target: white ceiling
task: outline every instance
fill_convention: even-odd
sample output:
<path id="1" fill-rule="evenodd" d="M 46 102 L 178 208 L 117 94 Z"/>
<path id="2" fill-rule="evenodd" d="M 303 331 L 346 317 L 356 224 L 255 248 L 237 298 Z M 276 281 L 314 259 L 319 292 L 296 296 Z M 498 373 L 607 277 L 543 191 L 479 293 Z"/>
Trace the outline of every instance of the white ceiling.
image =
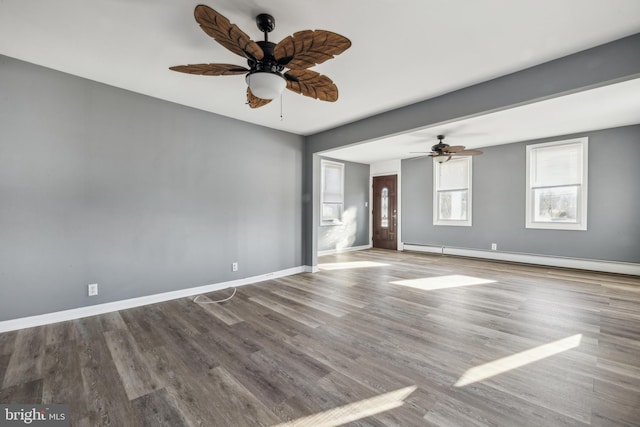
<path id="1" fill-rule="evenodd" d="M 330 0 L 318 1 L 274 0 L 267 2 L 252 0 L 27 0 L 0 0 L 0 53 L 12 57 L 125 89 L 245 121 L 302 135 L 307 135 L 429 98 L 640 32 L 640 0 L 463 0 L 453 1 L 431 0 Z M 332 78 L 340 89 L 340 99 L 334 103 L 321 102 L 286 91 L 283 97 L 283 120 L 280 119 L 280 101 L 254 111 L 245 105 L 245 82 L 242 76 L 206 77 L 171 72 L 167 67 L 189 63 L 218 62 L 245 65 L 244 60 L 220 46 L 200 29 L 193 17 L 193 8 L 200 3 L 205 3 L 220 12 L 257 41 L 262 36 L 255 24 L 255 14 L 266 12 L 276 17 L 276 27 L 269 39 L 276 42 L 301 29 L 327 29 L 344 35 L 352 41 L 352 47 L 341 55 L 313 68 Z M 502 126 L 475 128 L 477 122 L 464 123 L 466 132 L 490 135 L 499 141 Z M 531 113 L 540 114 L 540 109 L 532 108 Z M 462 145 L 474 146 L 470 139 Z M 422 143 L 422 149 L 434 144 Z"/>

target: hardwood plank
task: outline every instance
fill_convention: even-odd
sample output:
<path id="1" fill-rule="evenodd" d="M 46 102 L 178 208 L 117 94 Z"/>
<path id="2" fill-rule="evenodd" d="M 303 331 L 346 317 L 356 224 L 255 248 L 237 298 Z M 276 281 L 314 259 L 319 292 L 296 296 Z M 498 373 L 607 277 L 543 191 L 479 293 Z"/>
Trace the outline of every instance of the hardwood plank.
<path id="1" fill-rule="evenodd" d="M 284 391 L 276 383 L 276 378 L 269 375 L 265 375 L 264 368 L 253 361 L 249 356 L 259 350 L 259 346 L 253 347 L 244 342 L 244 339 L 234 334 L 224 335 L 211 333 L 201 337 L 200 343 L 203 349 L 214 355 L 227 370 L 255 395 L 263 402 L 273 405 L 280 403 L 287 397 Z M 201 370 L 200 373 L 205 372 Z"/>
<path id="2" fill-rule="evenodd" d="M 176 358 L 174 352 L 159 348 L 150 356 L 156 361 L 153 365 L 156 372 L 168 385 L 166 388 L 171 398 L 175 400 L 177 408 L 187 421 L 194 425 L 246 425 L 233 421 L 238 417 L 244 417 L 248 413 L 267 420 L 275 419 L 265 408 L 259 399 L 228 373 L 216 368 L 196 374 L 186 367 L 180 359 Z M 247 409 L 244 414 L 234 414 L 245 405 Z"/>
<path id="3" fill-rule="evenodd" d="M 139 397 L 132 401 L 132 406 L 141 425 L 145 427 L 173 427 L 190 426 L 178 409 L 174 398 L 163 388 L 151 393 Z"/>
<path id="4" fill-rule="evenodd" d="M 108 331 L 104 334 L 107 346 L 110 350 L 112 359 L 120 376 L 129 400 L 133 400 L 141 396 L 151 393 L 155 390 L 162 387 L 163 385 L 149 368 L 138 347 L 128 331 L 122 330 Z"/>
<path id="5" fill-rule="evenodd" d="M 583 375 L 565 375 L 564 382 L 549 381 L 550 376 L 544 375 L 544 370 L 535 370 L 528 368 L 518 369 L 484 381 L 489 386 L 525 400 L 550 411 L 576 420 L 586 424 L 590 423 L 591 413 L 591 401 L 583 397 L 590 395 L 593 389 L 593 380 Z"/>
<path id="6" fill-rule="evenodd" d="M 288 317 L 275 312 L 264 306 L 251 301 L 242 292 L 238 290 L 239 298 L 234 298 L 233 305 L 234 310 L 241 312 L 243 317 L 249 325 L 259 324 L 265 331 L 271 335 L 281 337 L 294 336 L 310 330 L 307 326 L 293 320 Z"/>
<path id="7" fill-rule="evenodd" d="M 617 421 L 628 423 L 640 423 L 640 393 L 628 389 L 609 382 L 599 380 L 595 380 L 593 389 L 595 398 L 596 397 L 603 402 L 600 406 L 596 406 L 596 412 L 602 414 L 607 414 L 610 416 L 614 416 Z M 612 405 L 616 410 L 611 411 Z"/>
<path id="8" fill-rule="evenodd" d="M 11 354 L 8 354 L 4 355 L 0 355 L 0 389 L 2 388 L 1 384 L 2 384 L 1 380 L 4 378 L 11 356 Z"/>
<path id="9" fill-rule="evenodd" d="M 237 315 L 231 310 L 226 307 L 223 303 L 216 303 L 205 295 L 201 295 L 198 300 L 197 305 L 228 325 L 233 325 L 239 323 L 243 321 L 243 319 Z"/>
<path id="10" fill-rule="evenodd" d="M 283 284 L 290 288 L 298 289 L 298 290 L 321 297 L 343 306 L 349 306 L 359 308 L 364 308 L 368 304 L 359 299 L 348 297 L 338 290 L 327 289 L 322 283 L 315 283 L 307 279 L 310 276 L 296 275 L 294 279 L 290 277 L 288 281 L 284 277 Z"/>
<path id="11" fill-rule="evenodd" d="M 640 341 L 614 335 L 610 335 L 605 333 L 600 333 L 594 336 L 598 339 L 598 348 L 594 350 L 594 354 L 600 358 L 608 360 L 627 364 L 631 366 L 638 366 L 638 356 L 640 353 Z"/>
<path id="12" fill-rule="evenodd" d="M 317 320 L 305 313 L 293 309 L 279 302 L 272 298 L 264 296 L 256 296 L 250 298 L 250 300 L 267 308 L 311 328 L 315 328 L 324 323 Z"/>
<path id="13" fill-rule="evenodd" d="M 61 322 L 50 324 L 45 326 L 46 346 L 64 343 L 71 341 L 74 341 L 78 339 L 78 332 L 76 329 L 76 323 L 72 321 L 65 322 Z"/>
<path id="14" fill-rule="evenodd" d="M 103 333 L 105 332 L 104 325 L 105 322 L 101 322 L 100 316 L 93 316 L 74 320 L 75 328 L 77 332 L 77 339 L 78 343 L 87 342 L 103 339 Z"/>
<path id="15" fill-rule="evenodd" d="M 211 405 L 214 405 L 221 416 L 217 422 L 222 425 L 253 425 L 258 419 L 262 425 L 271 425 L 277 421 L 275 415 L 245 387 L 225 369 L 221 367 L 217 367 L 208 372 L 207 380 L 210 384 L 210 388 L 211 392 L 209 396 Z"/>
<path id="16" fill-rule="evenodd" d="M 276 385 L 287 398 L 296 394 L 309 395 L 313 394 L 313 390 L 317 387 L 316 381 L 320 378 L 316 375 L 302 371 L 298 368 L 289 366 L 285 363 L 275 354 L 271 352 L 260 351 L 251 355 L 250 359 L 262 375 L 268 375 L 269 381 Z M 280 403 L 271 400 L 267 403 L 270 407 L 273 403 Z"/>
<path id="17" fill-rule="evenodd" d="M 111 358 L 111 354 L 102 334 L 95 333 L 98 329 L 102 329 L 100 319 L 93 319 L 88 322 L 81 322 L 88 328 L 84 329 L 83 339 L 78 342 L 79 366 L 81 372 L 82 384 L 77 384 L 82 388 L 87 404 L 85 410 L 78 414 L 72 414 L 71 418 L 83 420 L 82 422 L 91 425 L 116 425 L 139 426 L 138 421 L 132 409 L 120 376 Z"/>
<path id="18" fill-rule="evenodd" d="M 69 405 L 70 413 L 76 414 L 84 412 L 87 405 L 86 397 L 83 388 L 79 386 L 82 382 L 79 357 L 75 341 L 66 341 L 46 346 L 44 365 L 44 369 L 45 375 L 43 383 L 42 400 L 42 404 L 54 403 L 65 404 Z"/>
<path id="19" fill-rule="evenodd" d="M 592 410 L 592 425 L 599 427 L 637 427 L 640 419 L 637 403 L 635 408 L 631 408 L 625 403 L 618 402 L 613 398 L 598 398 L 594 400 Z"/>
<path id="20" fill-rule="evenodd" d="M 175 403 L 176 409 L 190 425 L 205 425 L 218 416 L 210 407 L 208 384 L 204 380 L 206 371 L 193 372 L 173 350 L 162 347 L 158 347 L 145 354 L 150 367 L 166 386 L 164 388 L 168 394 L 167 398 Z"/>
<path id="21" fill-rule="evenodd" d="M 301 295 L 282 289 L 272 289 L 271 293 L 281 297 L 315 309 L 336 317 L 341 317 L 349 313 L 349 312 L 324 303 L 316 300 L 316 299 Z"/>
<path id="22" fill-rule="evenodd" d="M 604 359 L 598 359 L 596 364 L 598 369 L 594 373 L 594 378 L 614 384 L 619 387 L 627 389 L 633 393 L 640 393 L 640 366 L 634 366 Z"/>
<path id="23" fill-rule="evenodd" d="M 10 355 L 14 350 L 15 342 L 16 336 L 17 338 L 18 331 L 9 331 L 11 332 L 0 333 L 0 355 Z"/>
<path id="24" fill-rule="evenodd" d="M 143 306 L 121 311 L 121 316 L 131 334 L 135 340 L 139 348 L 143 351 L 149 350 L 163 345 L 162 334 L 158 331 L 162 329 L 162 325 L 156 324 L 148 313 L 153 310 L 153 306 Z"/>
<path id="25" fill-rule="evenodd" d="M 42 400 L 43 380 L 41 379 L 21 383 L 20 384 L 0 389 L 0 403 L 6 404 L 13 403 L 26 403 L 39 404 Z"/>
<path id="26" fill-rule="evenodd" d="M 23 383 L 42 379 L 43 375 L 42 367 L 43 363 L 45 348 L 45 330 L 43 326 L 39 328 L 29 328 L 18 331 L 14 344 L 14 350 L 7 366 L 2 387 L 5 388 Z"/>
<path id="27" fill-rule="evenodd" d="M 311 357 L 330 369 L 339 372 L 347 371 L 353 368 L 355 364 L 355 360 L 358 356 L 359 352 L 355 351 L 352 352 L 343 348 L 337 339 L 333 340 L 323 340 L 320 342 L 316 337 L 312 338 L 302 335 L 287 338 L 283 341 L 290 346 L 304 351 L 307 356 Z"/>
<path id="28" fill-rule="evenodd" d="M 103 332 L 122 330 L 126 330 L 127 328 L 125 323 L 121 316 L 120 312 L 109 312 L 96 317 L 100 323 L 102 327 Z"/>
<path id="29" fill-rule="evenodd" d="M 180 358 L 184 361 L 185 365 L 195 372 L 201 372 L 213 368 L 219 364 L 217 357 L 206 350 L 202 345 L 202 334 L 191 335 L 191 332 L 183 329 L 181 324 L 177 324 L 172 321 L 172 317 L 167 316 L 163 311 L 156 306 L 145 312 L 153 325 L 155 325 L 153 334 L 159 336 L 163 347 L 170 349 Z"/>
<path id="30" fill-rule="evenodd" d="M 219 323 L 213 316 L 201 316 L 202 312 L 201 308 L 197 305 L 193 303 L 191 299 L 184 298 L 163 303 L 160 310 L 163 318 L 175 328 L 180 331 L 182 335 L 192 337 L 205 332 Z M 156 305 L 157 311 L 160 307 Z"/>
<path id="31" fill-rule="evenodd" d="M 486 426 L 485 419 L 496 419 L 499 414 L 492 413 L 487 416 L 483 414 L 475 416 L 474 412 L 465 412 L 461 406 L 455 407 L 450 407 L 439 402 L 435 407 L 430 410 L 424 417 L 425 425 L 429 426 L 450 427 L 466 426 L 473 427 L 481 427 Z"/>

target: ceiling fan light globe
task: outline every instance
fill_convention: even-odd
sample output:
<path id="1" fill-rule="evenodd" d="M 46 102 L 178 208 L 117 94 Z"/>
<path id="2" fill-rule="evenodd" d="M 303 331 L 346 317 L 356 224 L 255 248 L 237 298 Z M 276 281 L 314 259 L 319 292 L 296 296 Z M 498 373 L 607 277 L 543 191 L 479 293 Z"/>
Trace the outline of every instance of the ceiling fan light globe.
<path id="1" fill-rule="evenodd" d="M 281 94 L 286 86 L 286 80 L 280 74 L 269 72 L 255 72 L 247 75 L 246 78 L 246 82 L 254 96 L 264 99 L 275 99 Z"/>
<path id="2" fill-rule="evenodd" d="M 451 156 L 449 155 L 442 154 L 434 156 L 433 157 L 433 158 L 436 162 L 441 163 L 447 162 L 447 161 L 451 159 Z"/>

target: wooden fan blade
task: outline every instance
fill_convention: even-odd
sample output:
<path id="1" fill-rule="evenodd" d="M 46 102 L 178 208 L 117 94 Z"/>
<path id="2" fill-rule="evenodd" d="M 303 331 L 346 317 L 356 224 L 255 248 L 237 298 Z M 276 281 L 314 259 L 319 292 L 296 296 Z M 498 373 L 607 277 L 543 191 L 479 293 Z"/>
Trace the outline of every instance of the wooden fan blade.
<path id="1" fill-rule="evenodd" d="M 330 102 L 335 102 L 338 98 L 338 89 L 331 79 L 326 76 L 314 71 L 304 69 L 300 70 L 290 70 L 284 74 L 287 81 L 287 88 L 292 91 L 309 97 Z"/>
<path id="2" fill-rule="evenodd" d="M 232 52 L 243 57 L 249 56 L 258 60 L 260 60 L 264 57 L 264 53 L 261 47 L 255 42 L 250 39 L 248 35 L 241 30 L 235 24 L 231 24 L 228 19 L 213 9 L 205 5 L 198 5 L 193 12 L 196 20 L 200 25 L 204 32 L 213 38 L 220 44 Z"/>
<path id="3" fill-rule="evenodd" d="M 465 146 L 450 146 L 443 148 L 442 151 L 451 153 L 455 153 L 461 151 L 465 149 Z"/>
<path id="4" fill-rule="evenodd" d="M 462 150 L 464 151 L 460 151 L 453 153 L 451 153 L 460 156 L 468 156 L 479 155 L 483 154 L 483 152 L 478 150 Z"/>
<path id="5" fill-rule="evenodd" d="M 252 109 L 261 107 L 265 105 L 266 105 L 272 101 L 271 99 L 265 99 L 257 97 L 251 92 L 250 88 L 247 88 L 247 102 L 248 104 Z"/>
<path id="6" fill-rule="evenodd" d="M 185 65 L 170 67 L 170 70 L 191 74 L 213 76 L 231 75 L 246 74 L 249 70 L 249 69 L 239 66 L 231 64 L 188 64 L 190 65 Z"/>
<path id="7" fill-rule="evenodd" d="M 287 37 L 278 43 L 274 49 L 274 57 L 281 65 L 285 65 L 291 69 L 305 69 L 324 62 L 343 52 L 351 46 L 350 40 L 343 36 L 329 31 L 321 30 L 304 30 Z"/>

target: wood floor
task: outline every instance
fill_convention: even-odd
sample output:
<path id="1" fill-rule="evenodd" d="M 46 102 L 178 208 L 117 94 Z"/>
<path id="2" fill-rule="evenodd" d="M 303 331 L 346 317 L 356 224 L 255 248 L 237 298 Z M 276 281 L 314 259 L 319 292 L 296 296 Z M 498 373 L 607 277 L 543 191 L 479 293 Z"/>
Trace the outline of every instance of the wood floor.
<path id="1" fill-rule="evenodd" d="M 238 288 L 235 298 L 221 305 L 197 305 L 187 298 L 73 321 L 0 334 L 0 403 L 68 403 L 73 426 L 251 426 L 255 425 L 324 426 L 336 425 L 391 426 L 640 426 L 640 278 L 393 251 L 367 250 L 320 258 L 321 273 L 302 274 Z M 226 297 L 229 290 L 208 294 L 213 299 Z"/>

